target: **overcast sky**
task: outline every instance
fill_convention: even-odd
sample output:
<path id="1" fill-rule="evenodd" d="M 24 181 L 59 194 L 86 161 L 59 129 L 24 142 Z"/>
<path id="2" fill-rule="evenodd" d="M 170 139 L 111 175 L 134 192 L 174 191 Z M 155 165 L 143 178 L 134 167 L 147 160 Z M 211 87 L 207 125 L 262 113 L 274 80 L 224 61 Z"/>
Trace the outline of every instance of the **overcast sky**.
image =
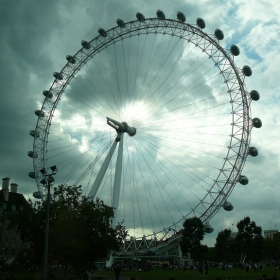
<path id="1" fill-rule="evenodd" d="M 236 231 L 236 223 L 247 215 L 265 230 L 279 228 L 280 224 L 279 181 L 280 154 L 279 141 L 279 100 L 280 96 L 279 75 L 280 57 L 279 53 L 280 33 L 280 2 L 276 0 L 266 1 L 262 0 L 256 1 L 231 0 L 227 1 L 210 0 L 192 1 L 156 1 L 126 1 L 122 0 L 112 1 L 85 0 L 81 1 L 38 1 L 34 0 L 16 1 L 0 1 L 0 14 L 1 100 L 0 104 L 1 120 L 0 146 L 1 154 L 0 175 L 11 179 L 9 183 L 17 183 L 19 192 L 23 193 L 27 199 L 37 188 L 34 180 L 28 177 L 28 172 L 33 171 L 33 162 L 26 154 L 33 149 L 33 139 L 29 134 L 30 129 L 35 129 L 37 120 L 34 111 L 41 108 L 44 99 L 42 91 L 50 88 L 53 81 L 52 73 L 61 70 L 66 62 L 66 55 L 75 53 L 81 48 L 80 41 L 85 40 L 89 41 L 98 36 L 98 28 L 102 27 L 106 30 L 116 26 L 116 19 L 120 18 L 127 22 L 136 19 L 136 12 L 141 12 L 148 18 L 155 17 L 157 8 L 163 10 L 167 18 L 175 19 L 178 11 L 185 13 L 187 23 L 194 24 L 199 16 L 206 21 L 205 33 L 213 34 L 215 29 L 220 28 L 226 37 L 221 44 L 225 49 L 234 44 L 239 46 L 241 54 L 234 61 L 241 69 L 243 65 L 250 65 L 254 74 L 245 80 L 248 91 L 255 89 L 260 93 L 260 100 L 251 104 L 252 117 L 259 117 L 263 123 L 262 129 L 252 129 L 251 145 L 258 148 L 259 156 L 255 158 L 248 157 L 242 173 L 248 177 L 250 182 L 247 186 L 237 184 L 228 200 L 234 205 L 233 211 L 227 212 L 222 209 L 211 219 L 210 223 L 214 228 L 214 232 L 205 237 L 205 244 L 213 246 L 218 232 L 226 228 Z M 72 127 L 65 122 L 60 121 L 64 117 L 72 122 L 74 117 L 71 108 L 76 106 L 70 91 L 57 110 L 56 119 L 57 131 L 62 130 L 65 135 L 70 135 Z M 188 48 L 183 53 L 180 45 L 178 51 L 169 56 L 170 63 L 180 54 L 191 62 L 193 58 L 186 55 Z M 71 139 L 71 141 L 80 141 L 79 152 L 87 148 L 88 139 L 84 134 L 84 138 Z M 167 147 L 158 142 L 158 148 L 154 151 L 158 158 Z M 86 79 L 88 73 L 85 69 L 76 81 Z M 76 122 L 84 122 L 82 114 L 76 113 Z M 146 116 L 150 113 L 139 104 L 142 113 Z M 127 116 L 132 112 L 123 110 L 122 116 Z M 113 53 L 104 63 L 108 65 Z M 161 205 L 159 196 L 155 201 Z M 76 112 L 81 104 L 77 102 Z M 153 44 L 148 38 L 147 44 Z M 56 127 L 51 132 L 56 134 Z M 200 59 L 198 55 L 194 54 L 196 59 Z M 171 168 L 166 161 L 167 169 Z M 134 46 L 132 41 L 131 53 Z M 113 48 L 107 52 L 114 52 Z M 62 161 L 63 155 L 58 160 Z M 206 73 L 202 79 L 206 79 Z M 176 174 L 177 178 L 182 175 Z M 89 112 L 85 110 L 84 115 Z"/>

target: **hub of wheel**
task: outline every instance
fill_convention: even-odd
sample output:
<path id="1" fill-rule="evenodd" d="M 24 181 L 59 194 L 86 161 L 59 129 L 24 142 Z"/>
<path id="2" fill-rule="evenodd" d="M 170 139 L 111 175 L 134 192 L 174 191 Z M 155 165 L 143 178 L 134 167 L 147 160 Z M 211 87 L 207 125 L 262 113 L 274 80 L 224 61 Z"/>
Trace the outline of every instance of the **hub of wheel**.
<path id="1" fill-rule="evenodd" d="M 117 133 L 120 134 L 125 132 L 128 133 L 129 136 L 134 136 L 136 133 L 136 129 L 135 127 L 131 127 L 125 122 L 123 122 L 121 123 L 115 120 L 108 117 L 107 118 L 107 124 L 116 129 Z"/>

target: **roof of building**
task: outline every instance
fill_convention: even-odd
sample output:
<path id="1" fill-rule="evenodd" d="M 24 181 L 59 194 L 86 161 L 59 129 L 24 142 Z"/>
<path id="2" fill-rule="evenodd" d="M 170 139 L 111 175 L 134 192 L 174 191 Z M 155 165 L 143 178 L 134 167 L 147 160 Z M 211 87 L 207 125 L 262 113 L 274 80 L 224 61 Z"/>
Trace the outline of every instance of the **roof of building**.
<path id="1" fill-rule="evenodd" d="M 7 211 L 12 210 L 12 205 L 15 205 L 16 207 L 17 208 L 13 210 L 19 210 L 20 206 L 24 206 L 28 205 L 28 203 L 24 196 L 22 194 L 13 192 L 9 192 L 9 194 L 8 201 L 5 201 L 3 193 L 3 190 L 0 190 L 0 205 L 3 209 L 3 204 L 6 203 L 6 209 Z"/>

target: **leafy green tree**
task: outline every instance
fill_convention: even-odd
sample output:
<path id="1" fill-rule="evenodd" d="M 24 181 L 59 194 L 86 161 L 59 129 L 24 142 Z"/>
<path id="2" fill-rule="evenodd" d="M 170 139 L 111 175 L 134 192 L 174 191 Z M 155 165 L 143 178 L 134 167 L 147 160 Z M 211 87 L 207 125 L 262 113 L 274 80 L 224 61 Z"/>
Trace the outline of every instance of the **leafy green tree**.
<path id="1" fill-rule="evenodd" d="M 82 195 L 81 185 L 77 187 L 65 186 L 57 186 L 51 195 L 49 243 L 49 261 L 54 260 L 58 260 L 65 265 L 70 264 L 77 267 L 84 264 L 93 263 L 96 259 L 106 257 L 110 251 L 119 250 L 122 241 L 128 234 L 127 230 L 120 223 L 114 228 L 110 225 L 114 215 L 113 208 L 105 205 L 102 201 L 98 199 L 94 201 L 89 198 Z M 46 200 L 34 201 L 29 200 L 30 206 L 17 214 L 10 217 L 11 221 L 10 227 L 16 227 L 23 241 L 28 241 L 34 253 L 34 258 L 41 262 L 43 254 L 43 250 L 46 212 Z"/>
<path id="2" fill-rule="evenodd" d="M 229 229 L 225 229 L 221 231 L 220 231 L 217 236 L 215 245 L 215 249 L 218 260 L 222 261 L 226 261 L 227 260 L 227 256 L 230 249 L 230 242 L 231 242 L 230 238 L 231 230 Z"/>
<path id="3" fill-rule="evenodd" d="M 182 239 L 180 244 L 181 246 L 182 252 L 185 254 L 189 252 L 191 254 L 191 258 L 196 260 L 200 260 L 203 259 L 207 252 L 207 250 L 205 250 L 204 246 L 201 245 L 201 242 L 204 238 L 205 233 L 204 228 L 204 226 L 200 219 L 196 217 L 186 219 L 183 225 Z"/>
<path id="4" fill-rule="evenodd" d="M 242 220 L 241 220 L 237 223 L 238 233 L 235 240 L 240 242 L 242 246 L 243 255 L 245 256 L 246 254 L 246 260 L 258 261 L 262 259 L 263 259 L 263 255 L 264 249 L 263 242 L 262 229 L 261 227 L 256 225 L 257 224 L 248 217 L 246 217 Z"/>
<path id="5" fill-rule="evenodd" d="M 265 238 L 264 241 L 264 258 L 268 260 L 268 259 L 273 260 L 279 260 L 280 258 L 280 233 L 278 232 L 273 235 L 273 238 Z"/>

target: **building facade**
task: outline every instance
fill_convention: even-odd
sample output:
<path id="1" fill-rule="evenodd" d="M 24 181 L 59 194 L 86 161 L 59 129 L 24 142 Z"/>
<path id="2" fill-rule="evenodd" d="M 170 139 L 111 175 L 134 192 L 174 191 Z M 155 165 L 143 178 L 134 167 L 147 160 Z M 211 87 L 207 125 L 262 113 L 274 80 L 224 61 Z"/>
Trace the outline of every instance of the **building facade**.
<path id="1" fill-rule="evenodd" d="M 9 230 L 8 227 L 9 221 L 7 217 L 9 212 L 13 211 L 17 212 L 23 210 L 28 204 L 26 200 L 23 195 L 17 192 L 17 184 L 11 183 L 9 189 L 9 182 L 10 178 L 2 178 L 2 188 L 0 191 L 0 264 L 9 264 L 13 262 L 13 261 L 20 252 L 24 245 L 19 236 L 14 230 Z"/>
<path id="2" fill-rule="evenodd" d="M 276 233 L 278 233 L 278 230 L 274 229 L 275 230 L 272 229 L 270 230 L 264 230 L 264 238 L 269 238 L 273 239 L 273 235 Z"/>

